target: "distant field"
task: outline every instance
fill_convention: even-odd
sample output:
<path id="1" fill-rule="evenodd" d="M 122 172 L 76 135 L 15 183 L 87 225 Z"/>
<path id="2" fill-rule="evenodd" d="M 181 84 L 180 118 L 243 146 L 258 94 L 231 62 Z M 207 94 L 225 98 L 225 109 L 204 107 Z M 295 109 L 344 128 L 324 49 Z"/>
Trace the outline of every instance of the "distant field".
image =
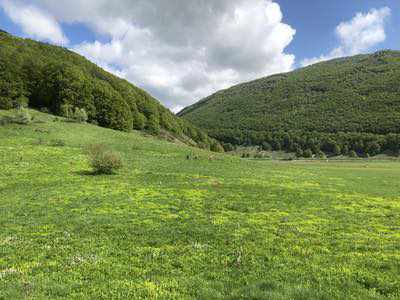
<path id="1" fill-rule="evenodd" d="M 36 113 L 45 122 L 26 126 L 18 125 L 0 125 L 0 299 L 38 298 L 113 299 L 141 298 L 156 299 L 400 299 L 400 161 L 362 161 L 347 162 L 322 161 L 306 162 L 296 161 L 290 162 L 245 160 L 225 155 L 217 155 L 131 133 L 118 132 L 93 126 L 53 121 L 53 117 Z M 105 143 L 123 154 L 125 166 L 116 176 L 92 176 L 82 148 L 89 143 Z M 186 156 L 193 151 L 200 160 L 187 160 Z M 65 146 L 54 146 L 59 139 L 65 141 Z"/>

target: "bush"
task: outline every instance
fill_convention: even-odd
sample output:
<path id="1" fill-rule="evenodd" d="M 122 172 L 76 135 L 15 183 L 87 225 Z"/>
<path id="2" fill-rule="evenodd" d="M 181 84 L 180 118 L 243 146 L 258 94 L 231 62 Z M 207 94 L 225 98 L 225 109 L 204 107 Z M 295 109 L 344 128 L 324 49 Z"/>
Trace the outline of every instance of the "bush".
<path id="1" fill-rule="evenodd" d="M 32 118 L 28 110 L 24 108 L 19 108 L 13 117 L 13 123 L 19 124 L 22 125 L 28 125 L 32 120 Z"/>
<path id="2" fill-rule="evenodd" d="M 73 106 L 68 104 L 64 104 L 62 105 L 61 106 L 61 116 L 65 117 L 67 119 L 71 119 L 73 115 Z"/>
<path id="3" fill-rule="evenodd" d="M 325 153 L 319 150 L 318 152 L 317 150 L 316 157 L 319 159 L 326 159 L 326 157 Z"/>
<path id="4" fill-rule="evenodd" d="M 88 116 L 86 110 L 82 108 L 75 107 L 71 105 L 67 104 L 65 104 L 61 106 L 61 115 L 70 121 L 80 123 L 86 123 L 88 120 Z"/>
<path id="5" fill-rule="evenodd" d="M 296 151 L 296 157 L 299 158 L 303 157 L 304 153 L 302 149 L 301 148 L 297 148 Z"/>
<path id="6" fill-rule="evenodd" d="M 225 143 L 224 142 L 223 147 L 226 152 L 231 152 L 235 150 L 235 147 L 230 143 Z"/>
<path id="7" fill-rule="evenodd" d="M 110 150 L 105 145 L 99 144 L 95 144 L 87 147 L 87 153 L 90 164 L 95 174 L 105 174 L 109 175 L 114 173 L 119 169 L 123 167 L 122 160 L 120 154 Z"/>
<path id="8" fill-rule="evenodd" d="M 213 152 L 218 152 L 222 153 L 225 152 L 224 148 L 217 142 L 216 141 L 212 143 L 210 150 Z"/>
<path id="9" fill-rule="evenodd" d="M 8 110 L 13 108 L 13 104 L 10 98 L 8 97 L 4 97 L 0 96 L 0 109 Z"/>
<path id="10" fill-rule="evenodd" d="M 261 146 L 262 148 L 262 150 L 267 151 L 272 151 L 272 147 L 271 144 L 267 143 L 268 142 L 263 142 Z"/>
<path id="11" fill-rule="evenodd" d="M 352 158 L 357 158 L 358 157 L 357 153 L 353 150 L 349 152 L 349 157 Z"/>
<path id="12" fill-rule="evenodd" d="M 48 108 L 46 107 L 41 107 L 40 110 L 43 114 L 44 113 L 49 114 L 50 112 Z"/>
<path id="13" fill-rule="evenodd" d="M 305 150 L 303 153 L 303 157 L 306 158 L 312 158 L 313 156 L 313 154 L 311 150 L 309 149 Z"/>
<path id="14" fill-rule="evenodd" d="M 57 140 L 52 140 L 51 143 L 52 146 L 57 147 L 64 147 L 66 145 L 65 141 L 60 139 L 55 139 Z"/>
<path id="15" fill-rule="evenodd" d="M 85 110 L 86 109 L 80 108 L 75 107 L 75 110 L 73 116 L 73 120 L 79 123 L 86 123 L 88 119 L 88 116 Z"/>

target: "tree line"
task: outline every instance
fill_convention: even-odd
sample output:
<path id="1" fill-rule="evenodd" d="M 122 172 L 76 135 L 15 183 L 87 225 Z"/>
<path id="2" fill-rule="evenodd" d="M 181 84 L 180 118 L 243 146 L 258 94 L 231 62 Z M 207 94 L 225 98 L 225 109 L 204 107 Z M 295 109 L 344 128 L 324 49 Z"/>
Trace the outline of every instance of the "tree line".
<path id="1" fill-rule="evenodd" d="M 292 131 L 263 132 L 249 131 L 245 132 L 241 131 L 221 130 L 215 137 L 222 141 L 226 151 L 231 151 L 235 149 L 235 145 L 254 146 L 259 146 L 266 151 L 281 151 L 294 152 L 301 156 L 320 155 L 325 154 L 339 156 L 337 155 L 355 156 L 374 156 L 382 153 L 386 153 L 392 155 L 400 155 L 400 134 L 392 134 L 380 135 L 368 133 L 349 133 L 341 132 L 333 134 L 333 133 L 310 132 Z"/>

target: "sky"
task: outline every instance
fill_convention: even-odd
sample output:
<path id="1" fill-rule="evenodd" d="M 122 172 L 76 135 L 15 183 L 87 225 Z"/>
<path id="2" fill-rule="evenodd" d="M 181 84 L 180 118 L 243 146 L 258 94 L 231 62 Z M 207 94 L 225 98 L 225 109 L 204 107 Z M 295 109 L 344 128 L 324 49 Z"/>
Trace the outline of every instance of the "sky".
<path id="1" fill-rule="evenodd" d="M 109 71 L 146 90 L 166 106 L 175 112 L 217 91 L 242 82 L 278 73 L 286 72 L 318 62 L 340 57 L 372 52 L 382 49 L 400 50 L 400 0 L 178 0 L 71 0 L 67 1 L 49 0 L 0 0 L 0 28 L 12 34 L 66 47 L 82 55 Z"/>

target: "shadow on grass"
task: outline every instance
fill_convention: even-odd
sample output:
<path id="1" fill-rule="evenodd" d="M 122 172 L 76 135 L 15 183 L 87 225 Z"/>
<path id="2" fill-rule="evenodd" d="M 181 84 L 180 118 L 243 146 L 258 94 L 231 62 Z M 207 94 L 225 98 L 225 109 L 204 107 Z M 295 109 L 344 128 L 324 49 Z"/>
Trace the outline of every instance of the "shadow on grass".
<path id="1" fill-rule="evenodd" d="M 80 170 L 82 171 L 77 171 L 73 172 L 73 174 L 81 176 L 113 176 L 117 175 L 115 173 L 109 174 L 102 173 L 91 171 L 93 170 Z"/>
<path id="2" fill-rule="evenodd" d="M 80 170 L 82 171 L 77 171 L 73 172 L 73 174 L 83 176 L 95 176 L 99 175 L 99 174 L 93 171 L 89 170 Z"/>

